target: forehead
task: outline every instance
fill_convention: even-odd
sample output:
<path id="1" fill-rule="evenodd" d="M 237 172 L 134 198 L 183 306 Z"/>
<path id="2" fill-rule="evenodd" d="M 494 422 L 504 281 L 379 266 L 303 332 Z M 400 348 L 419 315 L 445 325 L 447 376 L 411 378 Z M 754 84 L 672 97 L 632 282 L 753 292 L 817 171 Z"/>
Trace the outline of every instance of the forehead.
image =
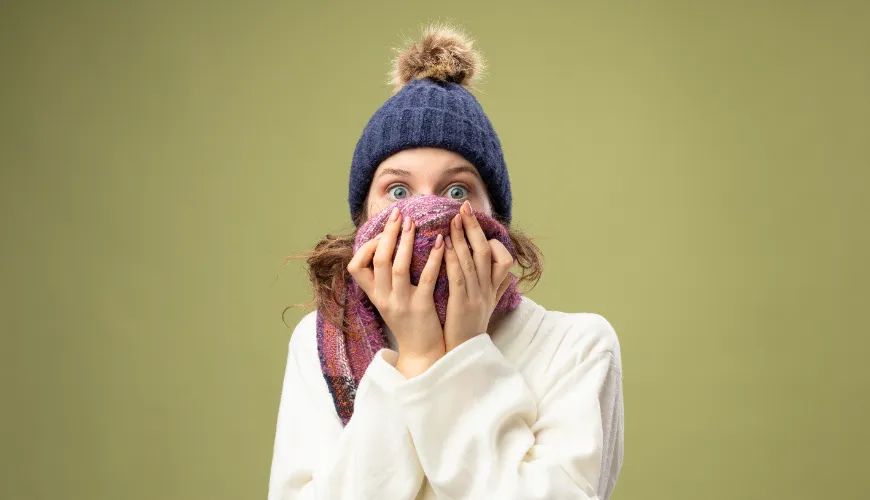
<path id="1" fill-rule="evenodd" d="M 438 178 L 465 173 L 479 178 L 479 174 L 474 166 L 459 154 L 446 150 L 434 148 L 415 148 L 402 151 L 391 156 L 382 162 L 376 170 L 374 175 L 375 179 L 381 176 L 393 175 L 402 177 L 425 178 Z"/>

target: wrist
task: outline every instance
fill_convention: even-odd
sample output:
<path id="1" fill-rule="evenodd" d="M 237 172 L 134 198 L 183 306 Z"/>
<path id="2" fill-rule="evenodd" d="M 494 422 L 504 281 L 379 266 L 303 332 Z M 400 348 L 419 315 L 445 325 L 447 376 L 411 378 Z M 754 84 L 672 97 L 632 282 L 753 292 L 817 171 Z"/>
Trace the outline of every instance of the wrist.
<path id="1" fill-rule="evenodd" d="M 468 335 L 457 338 L 452 338 L 448 340 L 445 340 L 445 351 L 449 352 L 453 350 L 462 344 L 482 334 L 487 334 L 486 330 L 481 330 L 472 335 Z"/>
<path id="2" fill-rule="evenodd" d="M 423 373 L 436 362 L 445 355 L 446 351 L 444 348 L 438 349 L 428 353 L 422 354 L 403 354 L 400 347 L 398 358 L 394 367 L 407 379 L 415 377 Z"/>

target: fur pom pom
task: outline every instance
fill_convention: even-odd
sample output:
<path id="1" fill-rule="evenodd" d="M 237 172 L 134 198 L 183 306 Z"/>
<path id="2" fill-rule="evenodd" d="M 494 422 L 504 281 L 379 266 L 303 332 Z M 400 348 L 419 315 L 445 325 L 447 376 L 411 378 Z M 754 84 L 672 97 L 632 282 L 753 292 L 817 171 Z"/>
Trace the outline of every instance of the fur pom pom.
<path id="1" fill-rule="evenodd" d="M 481 75 L 484 69 L 484 61 L 481 55 L 473 49 L 473 40 L 456 28 L 447 25 L 435 24 L 425 29 L 422 40 L 412 43 L 404 49 L 397 49 L 397 56 L 394 60 L 390 83 L 394 86 L 394 91 L 398 92 L 401 88 L 411 81 L 424 78 L 430 78 L 441 81 L 457 83 L 467 88 L 471 87 L 477 77 Z"/>

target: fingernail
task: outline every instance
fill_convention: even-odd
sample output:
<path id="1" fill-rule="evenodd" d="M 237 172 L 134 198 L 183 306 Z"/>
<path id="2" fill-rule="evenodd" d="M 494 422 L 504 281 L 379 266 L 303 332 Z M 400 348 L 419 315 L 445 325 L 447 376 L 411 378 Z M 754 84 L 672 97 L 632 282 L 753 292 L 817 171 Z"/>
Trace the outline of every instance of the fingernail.
<path id="1" fill-rule="evenodd" d="M 454 218 L 454 227 L 457 229 L 461 229 L 462 225 L 462 221 L 461 216 L 457 214 Z"/>
<path id="2" fill-rule="evenodd" d="M 405 216 L 403 224 L 403 231 L 407 232 L 410 228 L 410 218 L 409 216 Z"/>
<path id="3" fill-rule="evenodd" d="M 451 238 L 448 234 L 444 239 L 446 246 L 449 249 L 453 249 L 453 246 Z"/>
<path id="4" fill-rule="evenodd" d="M 398 207 L 395 207 L 391 213 L 390 217 L 390 221 L 393 222 L 397 221 L 400 215 Z"/>
<path id="5" fill-rule="evenodd" d="M 443 237 L 440 233 L 436 238 L 433 249 L 440 249 L 442 245 L 443 241 Z"/>
<path id="6" fill-rule="evenodd" d="M 470 207 L 470 203 L 467 199 L 461 206 L 460 211 L 466 215 L 470 215 L 471 212 Z"/>

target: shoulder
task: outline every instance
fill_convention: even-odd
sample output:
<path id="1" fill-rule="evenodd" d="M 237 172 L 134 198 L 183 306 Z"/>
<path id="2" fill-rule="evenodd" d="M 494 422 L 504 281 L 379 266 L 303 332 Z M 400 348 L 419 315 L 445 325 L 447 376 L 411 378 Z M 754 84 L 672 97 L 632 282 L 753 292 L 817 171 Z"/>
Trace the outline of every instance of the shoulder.
<path id="1" fill-rule="evenodd" d="M 553 341 L 558 343 L 557 352 L 553 356 L 573 358 L 574 362 L 578 362 L 597 357 L 610 357 L 615 364 L 620 364 L 620 342 L 613 324 L 602 314 L 591 312 L 567 312 L 552 310 L 547 310 L 542 308 L 543 312 L 540 329 Z"/>
<path id="2" fill-rule="evenodd" d="M 312 356 L 317 357 L 317 337 L 316 333 L 317 311 L 311 311 L 303 316 L 294 328 L 289 341 L 289 349 L 291 357 L 297 358 L 308 359 Z"/>
<path id="3" fill-rule="evenodd" d="M 568 330 L 569 339 L 578 346 L 592 354 L 603 352 L 609 352 L 613 353 L 619 351 L 619 340 L 615 329 L 609 320 L 600 314 L 591 312 L 580 312 L 578 313 L 566 313 L 566 319 L 570 326 Z"/>
<path id="4" fill-rule="evenodd" d="M 288 352 L 286 369 L 287 377 L 291 376 L 300 383 L 311 388 L 316 388 L 320 392 L 328 392 L 323 378 L 320 363 L 317 335 L 317 314 L 315 310 L 304 315 L 295 326 L 289 340 Z"/>
<path id="5" fill-rule="evenodd" d="M 593 312 L 567 312 L 546 309 L 527 298 L 525 308 L 530 311 L 518 339 L 522 346 L 522 354 L 516 357 L 515 363 L 524 375 L 531 389 L 540 396 L 548 394 L 560 383 L 574 384 L 576 390 L 590 385 L 598 388 L 600 394 L 612 395 L 621 393 L 621 371 L 620 343 L 613 323 L 603 315 Z M 578 378 L 569 378 L 573 374 Z"/>

